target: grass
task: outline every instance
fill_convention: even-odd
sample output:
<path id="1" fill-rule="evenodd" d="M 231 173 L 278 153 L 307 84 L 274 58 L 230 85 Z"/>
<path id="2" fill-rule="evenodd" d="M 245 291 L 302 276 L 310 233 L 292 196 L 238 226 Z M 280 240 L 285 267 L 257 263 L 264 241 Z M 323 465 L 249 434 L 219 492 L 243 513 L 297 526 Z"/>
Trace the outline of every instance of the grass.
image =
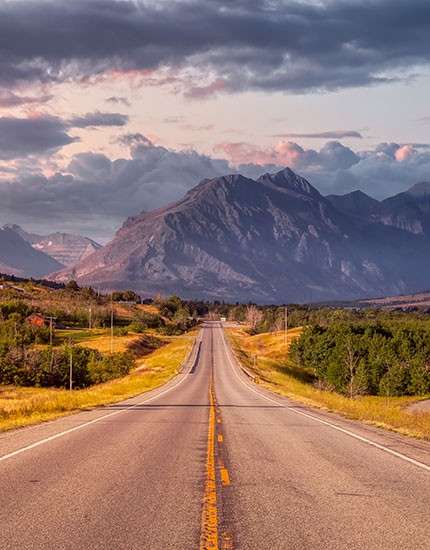
<path id="1" fill-rule="evenodd" d="M 179 368 L 193 344 L 189 333 L 186 337 L 173 340 L 165 340 L 166 344 L 141 360 L 138 367 L 126 377 L 81 390 L 71 391 L 60 389 L 46 389 L 11 387 L 0 387 L 0 431 L 4 431 L 33 424 L 78 412 L 113 403 L 132 397 L 155 388 L 165 383 L 178 373 Z"/>
<path id="2" fill-rule="evenodd" d="M 337 393 L 318 389 L 312 385 L 313 378 L 311 374 L 294 366 L 288 355 L 289 344 L 285 344 L 283 332 L 250 336 L 242 328 L 238 329 L 225 329 L 229 340 L 241 363 L 256 375 L 260 384 L 273 391 L 308 405 L 341 414 L 345 417 L 358 420 L 413 437 L 420 439 L 430 440 L 430 413 L 406 410 L 406 405 L 417 400 L 417 397 L 400 397 L 390 398 L 375 396 L 366 396 L 350 399 Z M 289 332 L 289 341 L 299 336 L 301 329 L 294 329 Z M 254 355 L 258 356 L 254 367 Z"/>
<path id="3" fill-rule="evenodd" d="M 110 329 L 62 329 L 55 331 L 54 345 L 59 345 L 71 338 L 74 344 L 78 344 L 87 347 L 98 350 L 102 353 L 110 353 L 111 347 L 111 340 Z M 139 335 L 135 333 L 130 333 L 124 336 L 114 335 L 113 341 L 114 352 L 122 352 L 127 350 L 127 346 L 139 337 Z"/>

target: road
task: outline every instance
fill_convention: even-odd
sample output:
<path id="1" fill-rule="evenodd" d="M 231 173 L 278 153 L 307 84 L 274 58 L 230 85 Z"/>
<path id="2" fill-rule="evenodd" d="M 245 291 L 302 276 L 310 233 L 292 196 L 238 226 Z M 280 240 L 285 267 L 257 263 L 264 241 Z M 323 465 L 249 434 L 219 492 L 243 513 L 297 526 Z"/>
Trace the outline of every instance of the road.
<path id="1" fill-rule="evenodd" d="M 202 331 L 199 355 L 173 380 L 161 388 L 120 403 L 29 428 L 0 434 L 0 549 L 144 549 L 153 550 L 230 549 L 269 550 L 286 549 L 428 549 L 430 538 L 430 445 L 307 407 L 272 394 L 256 385 L 238 370 L 218 324 L 208 322 Z"/>

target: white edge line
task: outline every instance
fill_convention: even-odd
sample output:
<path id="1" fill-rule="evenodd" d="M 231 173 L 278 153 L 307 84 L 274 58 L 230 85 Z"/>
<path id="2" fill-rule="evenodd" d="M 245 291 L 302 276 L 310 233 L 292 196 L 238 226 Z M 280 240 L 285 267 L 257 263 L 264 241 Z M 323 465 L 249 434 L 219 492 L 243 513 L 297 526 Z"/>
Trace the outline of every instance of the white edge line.
<path id="1" fill-rule="evenodd" d="M 248 385 L 239 375 L 231 360 L 230 351 L 227 344 L 223 329 L 221 329 L 222 337 L 228 360 L 233 371 L 242 384 L 249 390 L 270 402 L 274 403 L 280 407 L 287 409 L 292 412 L 306 417 L 359 440 L 388 453 L 425 470 L 430 471 L 430 466 L 424 463 L 415 460 L 407 456 L 359 435 L 355 433 L 307 413 L 298 410 L 292 407 L 287 406 L 265 395 L 264 394 Z"/>
<path id="2" fill-rule="evenodd" d="M 173 386 L 161 392 L 138 403 L 136 403 L 121 410 L 112 412 L 95 419 L 66 430 L 27 446 L 16 450 L 0 457 L 0 462 L 1 462 L 35 448 L 61 437 L 105 419 L 121 413 L 127 412 L 141 405 L 149 402 L 171 391 L 180 385 L 187 377 L 191 368 L 191 365 L 186 373 L 180 372 L 177 376 L 183 375 L 183 377 Z"/>

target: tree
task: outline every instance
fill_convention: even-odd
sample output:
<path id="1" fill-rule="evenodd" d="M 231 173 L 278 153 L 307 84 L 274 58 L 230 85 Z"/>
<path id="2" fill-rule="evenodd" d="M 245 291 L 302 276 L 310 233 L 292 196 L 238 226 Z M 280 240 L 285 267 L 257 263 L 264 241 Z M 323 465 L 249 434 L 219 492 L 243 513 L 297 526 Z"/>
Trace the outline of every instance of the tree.
<path id="1" fill-rule="evenodd" d="M 246 323 L 250 325 L 253 332 L 256 330 L 257 325 L 263 321 L 264 316 L 262 312 L 258 307 L 254 305 L 251 305 L 247 307 L 245 318 Z"/>
<path id="2" fill-rule="evenodd" d="M 81 289 L 75 280 L 70 280 L 65 287 L 65 290 L 68 291 L 78 291 Z"/>
<path id="3" fill-rule="evenodd" d="M 177 296 L 171 296 L 164 300 L 161 305 L 160 310 L 161 314 L 164 315 L 170 319 L 172 319 L 178 310 L 182 308 L 183 304 L 181 299 Z"/>

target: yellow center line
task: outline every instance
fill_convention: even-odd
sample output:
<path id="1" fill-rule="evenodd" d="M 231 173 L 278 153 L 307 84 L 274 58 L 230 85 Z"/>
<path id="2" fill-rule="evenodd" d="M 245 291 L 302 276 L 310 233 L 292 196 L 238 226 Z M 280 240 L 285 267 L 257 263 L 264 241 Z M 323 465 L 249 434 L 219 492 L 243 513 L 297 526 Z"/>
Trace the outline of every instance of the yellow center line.
<path id="1" fill-rule="evenodd" d="M 222 468 L 220 469 L 221 479 L 222 485 L 226 486 L 230 485 L 230 480 L 228 471 L 226 468 Z"/>
<path id="2" fill-rule="evenodd" d="M 229 486 L 230 484 L 230 480 L 228 471 L 224 464 L 222 457 L 218 457 L 218 468 L 220 472 L 221 482 L 223 486 Z"/>
<path id="3" fill-rule="evenodd" d="M 218 529 L 217 506 L 216 484 L 215 463 L 215 413 L 213 383 L 213 374 L 211 370 L 209 392 L 210 406 L 207 455 L 206 464 L 206 477 L 204 503 L 202 515 L 202 526 L 200 542 L 200 550 L 218 550 Z"/>
<path id="4" fill-rule="evenodd" d="M 223 442 L 223 436 L 220 434 L 218 434 L 217 438 L 219 443 Z"/>

